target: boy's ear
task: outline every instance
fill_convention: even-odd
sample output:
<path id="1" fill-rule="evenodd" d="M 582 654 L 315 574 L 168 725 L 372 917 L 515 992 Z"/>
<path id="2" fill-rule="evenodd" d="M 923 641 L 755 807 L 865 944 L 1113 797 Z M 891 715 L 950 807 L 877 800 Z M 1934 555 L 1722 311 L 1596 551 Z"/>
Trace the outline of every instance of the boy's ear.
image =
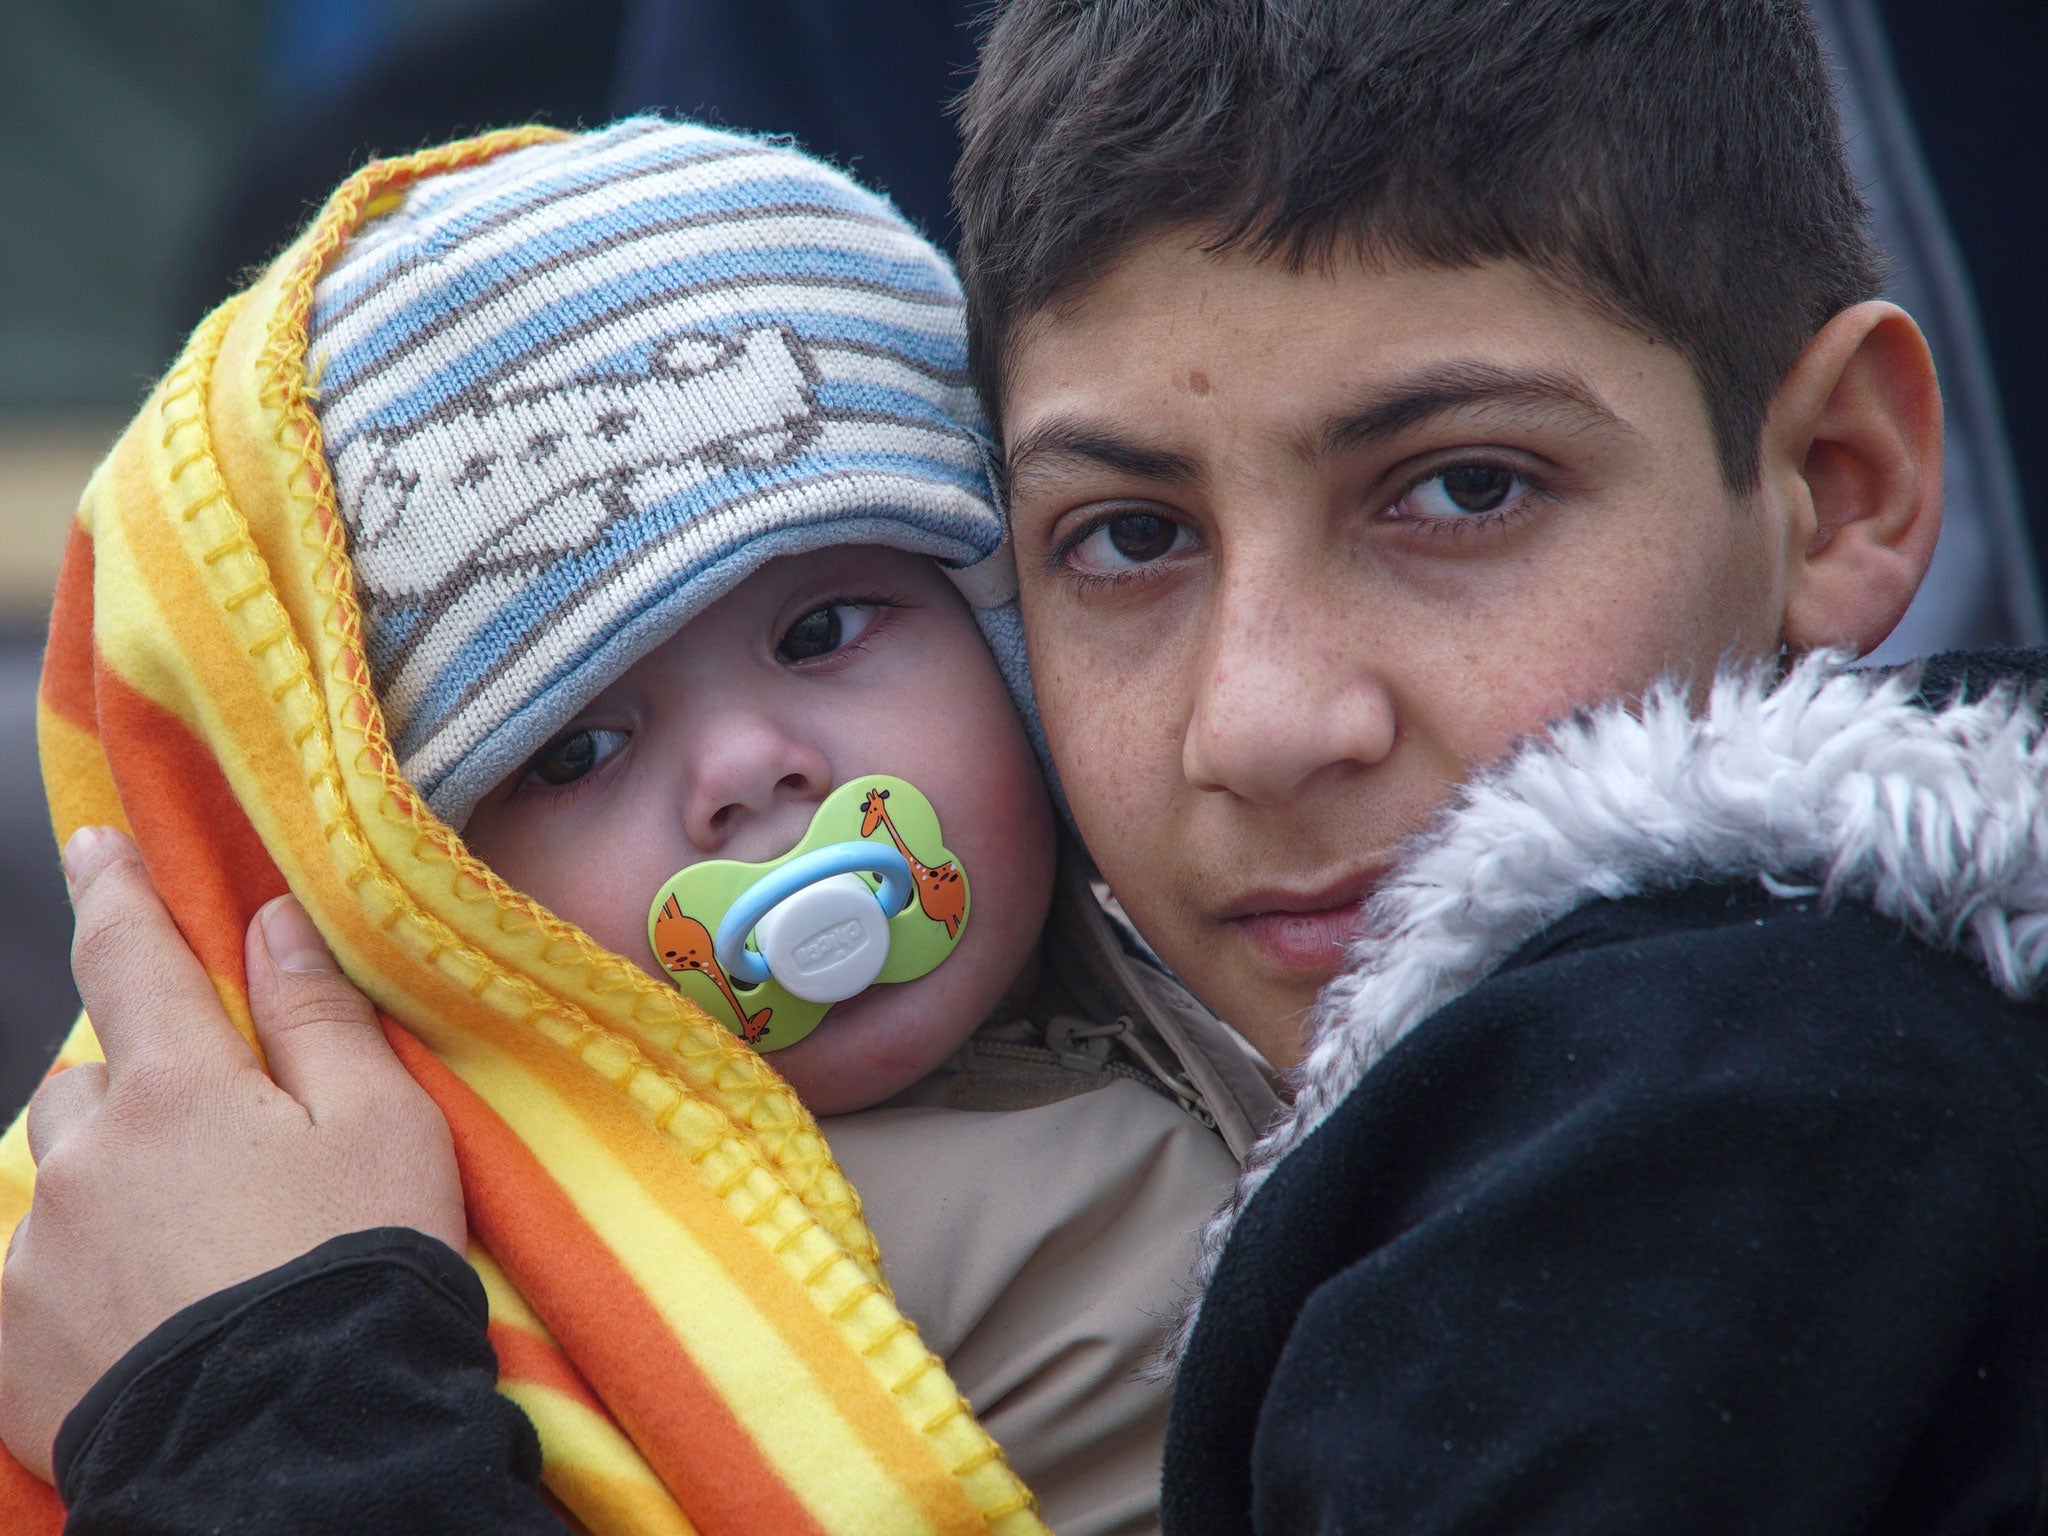
<path id="1" fill-rule="evenodd" d="M 1798 358 L 1774 397 L 1762 435 L 1764 489 L 1783 498 L 1789 573 L 1783 639 L 1795 653 L 1840 644 L 1865 654 L 1879 644 L 1901 619 L 1931 561 L 1942 516 L 1943 414 L 1933 364 L 1925 339 L 1911 317 L 1892 303 L 1871 300 L 1842 311 L 1823 327 Z"/>

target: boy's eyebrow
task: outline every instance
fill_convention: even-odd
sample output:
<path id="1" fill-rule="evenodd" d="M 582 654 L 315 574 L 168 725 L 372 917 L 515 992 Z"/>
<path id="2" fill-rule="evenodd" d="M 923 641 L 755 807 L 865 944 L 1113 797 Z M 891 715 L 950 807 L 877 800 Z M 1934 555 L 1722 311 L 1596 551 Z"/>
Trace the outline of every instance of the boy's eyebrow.
<path id="1" fill-rule="evenodd" d="M 1200 479 L 1200 467 L 1189 457 L 1117 435 L 1115 429 L 1075 416 L 1055 416 L 1028 431 L 1007 454 L 1007 480 L 1011 486 L 1047 461 L 1079 460 L 1136 478 L 1178 485 L 1192 485 Z"/>
<path id="2" fill-rule="evenodd" d="M 1394 381 L 1372 385 L 1344 409 L 1329 416 L 1314 437 L 1301 445 L 1305 457 L 1329 456 L 1373 446 L 1445 412 L 1476 406 L 1532 408 L 1551 418 L 1575 419 L 1579 430 L 1602 427 L 1630 430 L 1587 383 L 1571 374 L 1542 369 L 1519 369 L 1475 361 L 1437 365 Z"/>
<path id="3" fill-rule="evenodd" d="M 1299 447 L 1304 458 L 1318 458 L 1370 447 L 1437 415 L 1457 409 L 1484 406 L 1534 409 L 1580 430 L 1603 427 L 1632 431 L 1582 379 L 1568 373 L 1542 369 L 1518 369 L 1472 360 L 1438 365 L 1364 390 L 1345 408 L 1331 415 Z M 1061 461 L 1080 461 L 1136 478 L 1176 485 L 1194 485 L 1203 477 L 1200 465 L 1188 456 L 1140 442 L 1099 421 L 1077 416 L 1054 416 L 1026 433 L 1007 454 L 1006 478 L 1010 486 Z"/>

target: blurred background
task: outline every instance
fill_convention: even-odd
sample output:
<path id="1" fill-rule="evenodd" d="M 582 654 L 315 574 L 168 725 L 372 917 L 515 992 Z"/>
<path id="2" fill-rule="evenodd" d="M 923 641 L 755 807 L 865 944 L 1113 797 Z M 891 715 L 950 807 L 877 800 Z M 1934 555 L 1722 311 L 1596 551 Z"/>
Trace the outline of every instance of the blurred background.
<path id="1" fill-rule="evenodd" d="M 0 5 L 0 129 L 15 150 L 0 163 L 0 763 L 14 792 L 0 796 L 0 1115 L 10 1118 L 34 1086 L 76 1008 L 65 959 L 70 927 L 35 761 L 34 694 L 48 604 L 68 518 L 92 467 L 197 319 L 294 233 L 338 180 L 366 160 L 488 127 L 537 119 L 571 127 L 650 107 L 793 136 L 887 192 L 937 240 L 952 242 L 945 188 L 956 144 L 943 108 L 967 80 L 981 0 L 5 0 Z M 2048 0 L 1816 0 L 1815 13 L 1835 60 L 1853 157 L 1895 268 L 1893 291 L 1931 334 L 1949 413 L 1949 518 L 1932 580 L 1880 660 L 1964 645 L 2042 639 L 2042 551 L 2048 550 L 2048 98 Z"/>

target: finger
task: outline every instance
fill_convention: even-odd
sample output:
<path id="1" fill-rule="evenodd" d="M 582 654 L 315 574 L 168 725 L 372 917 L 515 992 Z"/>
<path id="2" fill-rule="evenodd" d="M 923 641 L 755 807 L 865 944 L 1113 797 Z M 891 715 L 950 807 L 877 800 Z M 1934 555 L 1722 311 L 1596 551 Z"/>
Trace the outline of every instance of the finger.
<path id="1" fill-rule="evenodd" d="M 275 1081 L 318 1121 L 323 1110 L 393 1089 L 400 1079 L 406 1092 L 418 1090 L 393 1053 L 366 997 L 348 981 L 297 900 L 285 895 L 264 906 L 250 926 L 248 944 L 251 1007 L 256 1029 Z"/>
<path id="2" fill-rule="evenodd" d="M 72 962 L 79 992 L 114 1077 L 131 1067 L 213 1059 L 226 1063 L 247 1059 L 248 1047 L 229 1020 L 208 977 L 163 904 L 131 839 L 110 827 L 80 828 L 65 845 L 64 864 L 75 916 Z"/>
<path id="3" fill-rule="evenodd" d="M 23 1217 L 9 1238 L 6 1257 L 7 1285 L 0 1297 L 0 1319 L 5 1319 L 5 1330 L 0 1332 L 0 1443 L 29 1472 L 46 1483 L 54 1483 L 53 1452 L 61 1417 L 53 1419 L 48 1400 L 52 1376 L 45 1353 L 31 1346 L 25 1350 L 16 1342 L 17 1324 L 24 1306 L 23 1291 L 33 1291 L 15 1267 L 15 1255 L 29 1227 L 28 1216 Z M 34 1318 L 30 1318 L 29 1331 L 33 1333 Z"/>
<path id="4" fill-rule="evenodd" d="M 108 1072 L 101 1062 L 82 1063 L 52 1075 L 41 1084 L 28 1104 L 26 1134 L 32 1161 L 40 1165 L 50 1149 L 94 1115 L 105 1097 Z"/>

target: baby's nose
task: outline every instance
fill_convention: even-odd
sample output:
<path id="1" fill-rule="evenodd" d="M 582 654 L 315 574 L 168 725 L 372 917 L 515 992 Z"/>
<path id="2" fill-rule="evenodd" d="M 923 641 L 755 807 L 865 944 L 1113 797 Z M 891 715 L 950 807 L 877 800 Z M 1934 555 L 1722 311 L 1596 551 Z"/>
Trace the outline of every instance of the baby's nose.
<path id="1" fill-rule="evenodd" d="M 704 738 L 694 745 L 683 794 L 685 835 L 707 856 L 759 859 L 776 857 L 801 836 L 812 811 L 833 786 L 832 768 L 823 751 L 800 732 L 762 717 L 737 715 L 708 727 Z"/>

